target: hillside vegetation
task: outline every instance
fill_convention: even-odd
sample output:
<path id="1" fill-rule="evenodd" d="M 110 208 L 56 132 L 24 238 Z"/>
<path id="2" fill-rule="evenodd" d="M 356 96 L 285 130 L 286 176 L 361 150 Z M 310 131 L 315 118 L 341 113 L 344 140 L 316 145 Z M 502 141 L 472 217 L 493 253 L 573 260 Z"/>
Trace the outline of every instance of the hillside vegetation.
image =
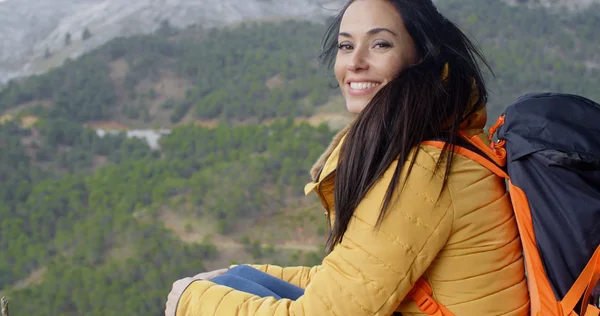
<path id="1" fill-rule="evenodd" d="M 118 38 L 84 56 L 44 74 L 12 81 L 0 91 L 0 288 L 0 292 L 11 300 L 11 315 L 161 315 L 173 280 L 236 262 L 262 262 L 289 265 L 312 265 L 320 262 L 326 229 L 321 205 L 315 196 L 303 197 L 303 186 L 309 180 L 307 172 L 336 131 L 326 119 L 346 115 L 329 73 L 315 62 L 324 25 L 298 21 L 249 23 L 228 28 L 175 30 L 166 25 L 153 35 Z M 574 93 L 599 101 L 600 55 L 596 47 L 599 42 L 600 11 L 591 9 L 577 14 L 552 15 L 546 11 L 507 6 L 500 1 L 440 0 L 439 8 L 477 39 L 497 75 L 491 78 L 490 121 L 520 94 L 533 91 L 556 91 Z M 126 138 L 123 134 L 99 137 L 93 128 L 112 125 L 131 128 L 170 127 L 171 133 L 160 138 L 160 150 L 153 150 L 140 140 Z"/>
<path id="2" fill-rule="evenodd" d="M 600 52 L 597 48 L 600 38 L 597 31 L 600 26 L 600 5 L 596 4 L 589 9 L 578 13 L 563 11 L 559 14 L 541 8 L 533 10 L 527 9 L 525 5 L 509 6 L 500 1 L 447 0 L 439 2 L 439 9 L 476 39 L 495 73 L 496 78 L 488 77 L 491 84 L 490 107 L 490 120 L 494 120 L 506 106 L 515 101 L 517 97 L 525 93 L 536 91 L 552 91 L 578 94 L 596 100 L 600 100 L 600 92 L 597 88 L 600 84 Z"/>
<path id="3" fill-rule="evenodd" d="M 315 209 L 309 202 L 296 202 L 307 179 L 306 172 L 313 160 L 317 158 L 331 134 L 326 126 L 316 128 L 306 124 L 295 125 L 292 120 L 283 120 L 268 126 L 254 125 L 231 128 L 223 126 L 213 129 L 190 126 L 179 127 L 162 140 L 163 153 L 152 152 L 141 141 L 127 140 L 122 137 L 98 138 L 93 132 L 48 120 L 52 130 L 44 133 L 54 135 L 79 135 L 73 138 L 39 139 L 42 143 L 58 147 L 66 146 L 82 155 L 77 169 L 67 169 L 66 174 L 58 169 L 46 170 L 38 163 L 52 161 L 62 168 L 77 168 L 62 162 L 60 156 L 39 156 L 39 151 L 33 156 L 22 143 L 23 137 L 30 137 L 31 130 L 22 129 L 11 121 L 1 126 L 0 175 L 3 184 L 0 191 L 0 216 L 3 220 L 0 232 L 0 288 L 10 287 L 42 270 L 43 282 L 38 286 L 25 287 L 11 294 L 14 298 L 13 308 L 16 314 L 35 314 L 44 315 L 69 314 L 104 315 L 113 313 L 154 314 L 161 307 L 164 291 L 177 276 L 194 274 L 204 270 L 203 261 L 219 258 L 219 243 L 211 243 L 211 234 L 232 235 L 245 244 L 245 248 L 256 260 L 265 255 L 268 260 L 288 264 L 289 253 L 279 260 L 275 241 L 290 238 L 272 227 L 258 235 L 247 229 L 247 225 L 258 225 L 261 217 L 275 217 L 289 207 Z M 176 233 L 166 228 L 162 219 L 168 216 L 184 219 L 202 218 L 207 224 L 185 226 L 187 232 L 204 229 L 203 238 L 192 244 L 182 242 Z M 84 153 L 107 159 L 111 162 L 91 173 Z M 312 215 L 304 213 L 297 223 L 307 220 L 313 227 L 323 226 L 312 211 Z M 313 230 L 311 234 L 323 236 L 324 230 Z M 45 127 L 41 126 L 35 129 L 40 135 Z M 207 230 L 208 223 L 213 223 L 214 229 Z M 306 258 L 319 258 L 316 252 Z M 261 240 L 273 244 L 265 247 Z"/>
<path id="4" fill-rule="evenodd" d="M 339 94 L 331 86 L 333 78 L 315 62 L 324 26 L 303 21 L 289 21 L 281 23 L 247 23 L 237 27 L 205 30 L 201 28 L 178 30 L 166 25 L 152 35 L 115 39 L 98 49 L 45 74 L 11 82 L 0 93 L 0 110 L 48 107 L 51 115 L 80 122 L 115 120 L 134 127 L 158 125 L 165 127 L 181 122 L 216 120 L 259 122 L 265 119 L 291 115 L 301 117 L 319 114 L 320 107 Z M 559 15 L 543 9 L 530 10 L 523 6 L 509 6 L 500 1 L 449 0 L 438 3 L 440 10 L 475 38 L 491 63 L 497 78 L 488 76 L 492 83 L 490 112 L 494 118 L 508 104 L 521 94 L 532 91 L 550 90 L 580 94 L 595 99 L 600 98 L 597 88 L 600 69 L 600 54 L 595 47 L 599 36 L 596 31 L 600 24 L 596 5 L 580 13 L 565 12 Z"/>
<path id="5" fill-rule="evenodd" d="M 269 23 L 244 25 L 234 28 L 204 30 L 196 28 L 177 30 L 165 26 L 154 35 L 115 39 L 97 50 L 45 74 L 28 78 L 22 84 L 12 80 L 0 94 L 0 111 L 26 104 L 51 104 L 48 115 L 80 122 L 107 120 L 144 123 L 157 122 L 164 126 L 180 122 L 187 114 L 192 119 L 216 119 L 245 121 L 287 116 L 306 116 L 312 114 L 315 106 L 325 104 L 334 91 L 329 88 L 327 75 L 314 63 L 323 26 L 304 22 L 290 21 L 282 24 Z"/>

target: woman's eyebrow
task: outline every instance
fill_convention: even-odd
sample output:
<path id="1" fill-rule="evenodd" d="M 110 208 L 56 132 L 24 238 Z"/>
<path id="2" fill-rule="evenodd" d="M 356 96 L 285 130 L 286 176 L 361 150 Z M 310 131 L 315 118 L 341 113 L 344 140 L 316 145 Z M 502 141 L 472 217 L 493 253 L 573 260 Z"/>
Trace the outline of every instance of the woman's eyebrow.
<path id="1" fill-rule="evenodd" d="M 373 28 L 366 33 L 369 35 L 374 35 L 381 32 L 388 32 L 395 36 L 396 36 L 396 33 L 387 28 Z M 349 33 L 345 32 L 341 32 L 340 31 L 339 36 L 350 38 L 352 38 L 352 35 Z"/>

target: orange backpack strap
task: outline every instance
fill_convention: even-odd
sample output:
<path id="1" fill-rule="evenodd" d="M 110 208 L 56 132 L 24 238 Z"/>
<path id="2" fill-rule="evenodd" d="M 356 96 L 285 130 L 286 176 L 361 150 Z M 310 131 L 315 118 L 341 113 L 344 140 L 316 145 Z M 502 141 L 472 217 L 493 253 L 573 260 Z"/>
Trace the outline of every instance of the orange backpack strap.
<path id="1" fill-rule="evenodd" d="M 600 246 L 598 246 L 592 257 L 569 291 L 560 303 L 564 315 L 567 315 L 574 310 L 575 306 L 581 298 L 583 302 L 580 315 L 590 315 L 595 316 L 599 315 L 597 307 L 588 304 L 591 293 L 595 286 L 600 280 Z"/>
<path id="2" fill-rule="evenodd" d="M 503 169 L 505 161 L 505 153 L 495 151 L 493 147 L 489 147 L 480 139 L 476 136 L 470 138 L 462 134 L 457 140 L 457 144 L 454 147 L 453 151 L 457 154 L 464 156 L 479 163 L 501 177 L 508 179 L 508 175 Z M 444 306 L 436 301 L 432 296 L 432 289 L 428 282 L 421 278 L 419 278 L 407 296 L 415 302 L 420 311 L 428 315 L 439 316 L 454 316 L 454 314 Z M 422 142 L 423 145 L 428 145 L 443 149 L 447 142 L 439 140 L 431 140 Z"/>
<path id="3" fill-rule="evenodd" d="M 470 137 L 461 133 L 456 142 L 453 151 L 458 154 L 474 161 L 485 167 L 499 176 L 506 179 L 510 179 L 504 168 L 506 164 L 506 153 L 501 143 L 498 147 L 494 142 L 489 146 L 483 142 L 483 140 L 477 136 Z M 428 145 L 442 149 L 446 146 L 447 142 L 440 140 L 430 140 L 422 142 L 423 145 Z"/>
<path id="4" fill-rule="evenodd" d="M 542 310 L 551 313 L 544 315 L 560 315 L 560 307 L 558 302 L 555 297 L 549 282 L 546 276 L 536 244 L 536 240 L 533 229 L 533 224 L 527 198 L 525 194 L 520 188 L 513 185 L 509 176 L 503 168 L 506 163 L 506 153 L 503 149 L 503 143 L 495 144 L 487 147 L 479 137 L 475 136 L 470 138 L 462 134 L 457 141 L 457 146 L 454 147 L 454 152 L 471 159 L 485 167 L 499 176 L 508 179 L 509 189 L 524 253 L 525 264 L 528 274 L 528 279 L 531 309 L 531 315 L 536 316 Z M 440 141 L 428 141 L 423 144 L 442 148 L 447 143 Z"/>
<path id="5" fill-rule="evenodd" d="M 591 305 L 589 305 L 587 310 L 585 314 L 580 314 L 583 316 L 596 316 L 600 315 L 600 310 L 598 307 Z"/>
<path id="6" fill-rule="evenodd" d="M 531 315 L 539 315 L 543 311 L 543 315 L 562 315 L 559 304 L 555 296 L 545 272 L 539 252 L 537 248 L 530 208 L 526 194 L 522 189 L 516 186 L 509 180 L 509 189 L 520 236 L 522 242 L 526 269 L 528 274 L 527 279 L 529 287 Z"/>
<path id="7" fill-rule="evenodd" d="M 453 316 L 455 315 L 445 307 L 437 302 L 432 296 L 432 289 L 430 285 L 423 278 L 419 278 L 408 295 L 409 298 L 414 301 L 419 309 L 424 313 L 428 315 L 439 316 Z"/>
<path id="8" fill-rule="evenodd" d="M 600 316 L 600 309 L 588 303 L 591 292 L 600 279 L 600 245 L 597 249 L 585 268 L 562 301 L 558 302 L 545 272 L 537 246 L 528 199 L 524 191 L 512 183 L 509 176 L 503 168 L 505 164 L 505 152 L 503 147 L 504 143 L 493 143 L 488 147 L 476 136 L 470 138 L 462 134 L 454 148 L 454 152 L 477 162 L 499 176 L 508 179 L 509 189 L 524 253 L 525 264 L 528 274 L 528 279 L 531 309 L 531 316 Z M 447 144 L 442 141 L 425 141 L 423 145 L 430 145 L 441 149 Z M 583 303 L 580 313 L 574 311 L 575 307 L 581 298 Z"/>

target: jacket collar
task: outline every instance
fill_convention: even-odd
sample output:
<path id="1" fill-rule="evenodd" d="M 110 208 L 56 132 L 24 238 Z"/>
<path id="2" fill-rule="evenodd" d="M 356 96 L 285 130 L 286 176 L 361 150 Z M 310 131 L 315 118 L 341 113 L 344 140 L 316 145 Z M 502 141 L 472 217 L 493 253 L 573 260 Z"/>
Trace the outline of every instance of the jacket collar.
<path id="1" fill-rule="evenodd" d="M 321 181 L 336 169 L 342 144 L 348 131 L 351 127 L 354 121 L 352 121 L 335 135 L 326 149 L 312 166 L 310 173 L 312 181 L 305 186 L 305 195 L 309 194 L 318 184 Z M 487 106 L 484 105 L 482 108 L 475 112 L 464 121 L 460 126 L 461 134 L 470 137 L 477 135 L 484 138 L 485 134 L 484 130 L 487 120 Z"/>
<path id="2" fill-rule="evenodd" d="M 326 149 L 312 166 L 310 173 L 312 181 L 307 184 L 304 189 L 306 196 L 326 177 L 336 169 L 342 145 L 346 135 L 352 124 L 351 122 L 336 134 Z"/>
<path id="3" fill-rule="evenodd" d="M 321 155 L 318 159 L 313 165 L 310 171 L 311 178 L 314 182 L 318 181 L 321 176 L 326 176 L 330 170 L 333 166 L 333 161 L 337 161 L 339 157 L 339 153 L 344 139 L 352 124 L 351 122 L 341 130 L 335 135 L 325 151 Z M 333 159 L 328 159 L 331 157 Z"/>

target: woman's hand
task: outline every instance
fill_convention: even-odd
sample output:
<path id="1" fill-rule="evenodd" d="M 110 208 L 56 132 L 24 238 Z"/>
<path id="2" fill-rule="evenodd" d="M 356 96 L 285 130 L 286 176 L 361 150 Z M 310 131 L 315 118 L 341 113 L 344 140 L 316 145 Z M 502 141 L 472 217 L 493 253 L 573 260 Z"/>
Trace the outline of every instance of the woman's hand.
<path id="1" fill-rule="evenodd" d="M 175 311 L 180 298 L 183 293 L 192 282 L 199 280 L 211 280 L 216 277 L 223 274 L 229 270 L 226 268 L 198 274 L 193 277 L 188 277 L 180 279 L 174 282 L 171 291 L 168 295 L 168 299 L 166 305 L 165 316 L 175 316 Z"/>
<path id="2" fill-rule="evenodd" d="M 209 281 L 216 277 L 225 273 L 230 269 L 226 268 L 223 268 L 225 269 L 220 269 L 208 272 L 201 273 L 194 276 L 193 278 L 199 280 L 209 280 Z"/>

